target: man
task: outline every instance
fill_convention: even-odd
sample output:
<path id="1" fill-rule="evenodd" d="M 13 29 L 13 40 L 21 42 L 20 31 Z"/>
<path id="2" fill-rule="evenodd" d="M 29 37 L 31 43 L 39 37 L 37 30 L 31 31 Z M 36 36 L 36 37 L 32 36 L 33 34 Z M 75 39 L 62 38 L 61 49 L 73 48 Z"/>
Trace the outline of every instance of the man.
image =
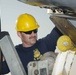
<path id="1" fill-rule="evenodd" d="M 62 35 L 60 31 L 55 27 L 51 32 L 50 34 L 49 34 L 45 37 L 41 39 L 37 40 L 37 34 L 39 26 L 37 22 L 33 16 L 29 14 L 25 13 L 26 14 L 21 14 L 18 18 L 16 22 L 16 26 L 17 34 L 21 40 L 22 42 L 22 44 L 20 44 L 15 47 L 17 51 L 21 61 L 24 67 L 24 68 L 26 71 L 27 73 L 27 66 L 30 61 L 33 61 L 40 60 L 40 59 L 44 53 L 48 52 L 49 51 L 53 51 L 53 53 L 56 47 L 56 43 L 58 38 Z M 7 65 L 2 66 L 6 68 L 3 69 L 3 73 L 5 73 L 9 72 L 9 70 L 7 66 Z"/>

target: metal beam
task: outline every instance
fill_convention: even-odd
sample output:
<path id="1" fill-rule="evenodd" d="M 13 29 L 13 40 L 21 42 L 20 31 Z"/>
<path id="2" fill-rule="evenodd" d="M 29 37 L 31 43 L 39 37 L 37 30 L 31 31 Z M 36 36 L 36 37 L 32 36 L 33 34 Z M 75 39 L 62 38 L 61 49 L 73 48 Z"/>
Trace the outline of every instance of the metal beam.
<path id="1" fill-rule="evenodd" d="M 76 10 L 76 3 L 75 5 L 76 1 L 76 0 L 69 0 L 69 3 L 68 0 L 60 0 L 62 1 L 58 0 L 17 0 L 22 2 L 23 2 L 23 3 L 32 5 L 37 6 L 44 6 L 48 5 L 48 7 L 60 7 L 64 9 L 66 8 L 69 9 L 67 8 L 74 10 Z"/>
<path id="2" fill-rule="evenodd" d="M 76 47 L 76 27 L 75 29 L 74 25 L 72 25 L 70 21 L 65 18 L 58 17 L 52 16 L 50 18 L 52 21 L 60 31 L 64 34 L 68 35 L 71 39 L 75 45 Z"/>
<path id="3" fill-rule="evenodd" d="M 14 47 L 13 43 L 9 35 L 5 35 L 0 41 L 0 47 L 3 54 L 5 58 L 9 68 L 12 75 L 26 75 L 26 73 L 20 60 L 15 48 Z"/>

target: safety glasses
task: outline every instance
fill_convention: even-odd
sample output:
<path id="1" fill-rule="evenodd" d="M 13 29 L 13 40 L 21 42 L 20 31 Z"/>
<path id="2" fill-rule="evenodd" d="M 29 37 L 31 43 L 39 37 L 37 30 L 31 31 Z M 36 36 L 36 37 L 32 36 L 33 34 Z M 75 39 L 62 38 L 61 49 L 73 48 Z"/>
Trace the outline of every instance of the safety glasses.
<path id="1" fill-rule="evenodd" d="M 34 29 L 36 30 L 26 31 L 28 32 L 22 32 L 26 34 L 31 34 L 32 32 L 37 33 L 38 29 Z"/>

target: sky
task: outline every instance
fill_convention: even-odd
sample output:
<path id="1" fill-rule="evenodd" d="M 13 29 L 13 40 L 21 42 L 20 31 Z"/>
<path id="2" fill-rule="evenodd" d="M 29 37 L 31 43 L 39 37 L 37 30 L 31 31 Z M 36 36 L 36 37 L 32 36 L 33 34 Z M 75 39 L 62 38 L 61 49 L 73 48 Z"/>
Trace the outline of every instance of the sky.
<path id="1" fill-rule="evenodd" d="M 29 5 L 18 1 L 16 0 L 1 0 L 1 30 L 4 31 L 8 31 L 14 44 L 15 45 L 21 43 L 21 41 L 18 37 L 16 33 L 15 26 L 16 25 L 15 22 L 17 18 L 20 14 L 27 13 L 28 13 L 34 16 L 36 20 L 40 26 L 39 30 L 38 31 L 38 38 L 41 38 L 45 36 L 50 33 L 50 32 L 55 25 L 53 23 L 49 18 L 50 16 L 51 15 L 47 13 L 47 9 L 34 6 Z"/>

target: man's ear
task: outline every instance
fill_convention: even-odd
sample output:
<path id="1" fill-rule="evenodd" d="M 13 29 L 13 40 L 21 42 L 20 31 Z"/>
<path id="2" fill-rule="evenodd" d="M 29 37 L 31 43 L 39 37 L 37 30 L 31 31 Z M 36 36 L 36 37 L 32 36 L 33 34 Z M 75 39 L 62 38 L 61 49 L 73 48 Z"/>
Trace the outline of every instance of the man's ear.
<path id="1" fill-rule="evenodd" d="M 19 32 L 17 32 L 17 34 L 21 39 L 21 33 Z"/>

